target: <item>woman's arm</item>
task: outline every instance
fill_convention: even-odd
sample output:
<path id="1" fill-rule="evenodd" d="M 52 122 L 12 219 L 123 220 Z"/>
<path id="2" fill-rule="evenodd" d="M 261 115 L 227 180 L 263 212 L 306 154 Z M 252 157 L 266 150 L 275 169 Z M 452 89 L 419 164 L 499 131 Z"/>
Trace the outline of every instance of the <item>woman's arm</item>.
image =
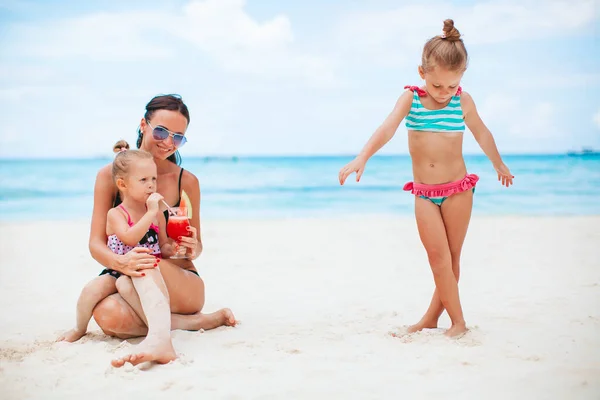
<path id="1" fill-rule="evenodd" d="M 197 233 L 197 245 L 195 253 L 196 257 L 200 255 L 203 249 L 201 236 L 200 213 L 200 198 L 201 198 L 199 181 L 195 175 L 189 171 L 185 170 L 182 177 L 182 188 L 187 194 L 191 202 L 192 210 L 191 226 L 195 228 Z"/>
<path id="2" fill-rule="evenodd" d="M 90 253 L 95 260 L 105 267 L 114 270 L 119 271 L 124 267 L 119 259 L 118 255 L 114 254 L 107 246 L 107 237 L 106 233 L 107 217 L 108 212 L 112 207 L 112 203 L 115 193 L 115 189 L 111 173 L 111 166 L 109 165 L 102 168 L 97 175 L 94 190 L 93 210 L 90 229 L 89 246 Z"/>

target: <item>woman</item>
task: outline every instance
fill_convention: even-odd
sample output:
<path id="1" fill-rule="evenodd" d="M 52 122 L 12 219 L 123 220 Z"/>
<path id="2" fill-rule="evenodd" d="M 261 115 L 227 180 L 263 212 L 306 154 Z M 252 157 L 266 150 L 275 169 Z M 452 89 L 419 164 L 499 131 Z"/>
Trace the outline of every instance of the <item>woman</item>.
<path id="1" fill-rule="evenodd" d="M 157 166 L 157 190 L 169 205 L 179 206 L 182 191 L 186 192 L 191 202 L 192 214 L 190 231 L 193 237 L 182 239 L 181 245 L 185 247 L 189 259 L 163 259 L 159 262 L 161 274 L 169 294 L 171 314 L 171 328 L 188 330 L 211 329 L 224 325 L 234 326 L 236 322 L 230 309 L 222 309 L 211 314 L 201 314 L 205 299 L 204 284 L 192 262 L 202 251 L 199 214 L 200 198 L 199 182 L 195 175 L 179 166 L 180 158 L 177 149 L 187 142 L 185 135 L 190 119 L 188 109 L 179 96 L 171 95 L 155 96 L 148 104 L 138 131 L 137 147 L 151 153 Z M 108 210 L 120 203 L 117 189 L 112 179 L 112 165 L 107 165 L 98 172 L 94 192 L 94 203 L 89 244 L 90 251 L 93 258 L 115 274 L 124 274 L 130 276 L 142 276 L 144 269 L 155 267 L 156 259 L 147 249 L 137 248 L 124 255 L 116 255 L 107 246 L 106 226 Z M 122 338 L 145 336 L 148 330 L 144 318 L 134 311 L 140 308 L 124 300 L 139 298 L 123 291 L 136 290 L 130 285 L 119 288 L 119 293 L 108 296 L 95 307 L 93 314 L 97 323 L 106 334 Z M 118 366 L 127 361 L 136 364 L 143 361 L 160 360 L 162 344 L 156 343 L 136 350 L 131 354 L 113 363 Z M 138 293 L 142 301 L 146 293 Z"/>

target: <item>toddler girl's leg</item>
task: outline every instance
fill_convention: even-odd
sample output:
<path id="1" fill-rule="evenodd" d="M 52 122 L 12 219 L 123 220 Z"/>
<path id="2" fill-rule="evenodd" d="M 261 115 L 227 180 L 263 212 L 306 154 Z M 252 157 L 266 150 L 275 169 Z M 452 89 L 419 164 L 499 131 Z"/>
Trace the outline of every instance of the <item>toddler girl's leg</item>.
<path id="1" fill-rule="evenodd" d="M 444 308 L 448 311 L 453 326 L 465 326 L 462 310 L 459 298 L 457 281 L 452 268 L 452 256 L 444 222 L 440 207 L 427 200 L 415 197 L 415 212 L 419 234 L 428 256 L 436 287 L 436 291 Z M 428 323 L 437 325 L 437 319 L 442 312 L 436 303 L 436 296 L 434 292 L 434 298 L 420 324 L 424 325 Z"/>
<path id="2" fill-rule="evenodd" d="M 78 340 L 85 335 L 94 308 L 99 302 L 117 291 L 115 282 L 115 278 L 107 274 L 97 277 L 90 282 L 83 288 L 77 303 L 76 316 L 76 327 L 58 337 L 57 341 L 63 341 L 73 342 Z"/>
<path id="3" fill-rule="evenodd" d="M 112 365 L 118 367 L 122 366 L 125 362 L 129 362 L 135 365 L 142 362 L 149 361 L 155 361 L 159 363 L 167 363 L 177 357 L 173 348 L 170 334 L 171 328 L 171 315 L 169 303 L 169 295 L 161 274 L 158 268 L 147 270 L 145 277 L 135 277 L 131 278 L 134 286 L 138 294 L 148 328 L 148 333 L 145 339 L 137 346 L 133 352 L 119 359 L 113 360 Z"/>
<path id="4" fill-rule="evenodd" d="M 468 191 L 451 196 L 445 200 L 441 207 L 442 218 L 444 223 L 452 261 L 452 269 L 457 281 L 459 281 L 460 273 L 460 259 L 462 248 L 466 235 L 471 216 L 473 197 L 472 191 Z M 409 332 L 415 332 L 425 328 L 437 328 L 438 320 L 445 308 L 442 303 L 437 289 L 435 289 L 429 308 L 419 323 L 409 327 Z M 453 333 L 450 330 L 449 334 Z"/>

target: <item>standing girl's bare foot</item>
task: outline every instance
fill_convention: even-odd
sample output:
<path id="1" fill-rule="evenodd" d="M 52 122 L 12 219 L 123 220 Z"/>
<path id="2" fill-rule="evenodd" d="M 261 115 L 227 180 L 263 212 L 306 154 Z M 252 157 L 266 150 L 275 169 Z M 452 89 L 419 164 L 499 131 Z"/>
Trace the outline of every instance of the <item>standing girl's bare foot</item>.
<path id="1" fill-rule="evenodd" d="M 112 360 L 111 364 L 115 367 L 122 367 L 127 361 L 134 365 L 144 362 L 152 361 L 161 364 L 165 364 L 177 358 L 175 351 L 172 344 L 170 336 L 169 337 L 161 338 L 154 336 L 148 336 L 128 354 L 120 358 Z"/>
<path id="2" fill-rule="evenodd" d="M 454 338 L 457 338 L 465 334 L 468 330 L 465 323 L 461 323 L 459 324 L 453 324 L 445 333 L 446 336 Z"/>
<path id="3" fill-rule="evenodd" d="M 433 329 L 437 328 L 438 325 L 437 320 L 421 320 L 416 324 L 412 325 L 407 328 L 407 333 L 413 333 L 418 332 L 424 329 Z"/>

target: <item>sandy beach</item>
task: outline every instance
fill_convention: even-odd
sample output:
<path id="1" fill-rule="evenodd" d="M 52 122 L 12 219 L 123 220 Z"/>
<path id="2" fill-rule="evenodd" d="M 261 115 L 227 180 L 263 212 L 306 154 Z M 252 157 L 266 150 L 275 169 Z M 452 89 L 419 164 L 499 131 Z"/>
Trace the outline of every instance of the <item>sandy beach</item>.
<path id="1" fill-rule="evenodd" d="M 33 399 L 106 398 L 139 394 L 144 398 L 227 399 L 600 399 L 600 216 L 568 217 L 474 217 L 464 248 L 460 288 L 469 334 L 457 340 L 445 339 L 442 328 L 449 326 L 444 314 L 439 328 L 395 339 L 388 334 L 418 320 L 428 305 L 434 285 L 413 217 L 390 217 L 241 221 L 203 221 L 204 252 L 197 266 L 207 286 L 206 312 L 229 306 L 241 322 L 240 326 L 204 332 L 174 331 L 173 340 L 180 359 L 163 366 L 112 368 L 109 361 L 139 340 L 123 341 L 105 336 L 92 321 L 88 335 L 74 344 L 53 342 L 58 333 L 73 326 L 76 300 L 83 285 L 101 270 L 87 252 L 88 221 L 73 222 L 1 223 L 0 314 L 0 392 L 3 399 Z"/>

